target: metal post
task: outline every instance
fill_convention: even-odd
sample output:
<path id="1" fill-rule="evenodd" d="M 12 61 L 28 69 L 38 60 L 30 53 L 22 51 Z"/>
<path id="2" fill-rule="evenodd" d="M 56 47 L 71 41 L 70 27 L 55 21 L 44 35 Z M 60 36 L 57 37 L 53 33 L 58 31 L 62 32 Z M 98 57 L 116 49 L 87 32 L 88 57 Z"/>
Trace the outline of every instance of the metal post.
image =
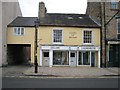
<path id="1" fill-rule="evenodd" d="M 37 41 L 38 33 L 38 29 L 37 29 L 39 24 L 39 20 L 37 19 L 35 22 L 35 63 L 34 61 L 35 69 L 35 73 L 38 73 L 38 66 L 37 53 L 37 46 L 38 48 Z"/>
<path id="2" fill-rule="evenodd" d="M 106 13 L 105 8 L 106 10 L 105 6 L 105 2 L 103 3 L 104 9 L 104 45 L 105 43 L 104 48 L 105 48 L 104 55 L 105 53 L 104 57 L 105 55 L 104 59 L 104 63 L 105 63 L 104 67 L 106 67 L 106 24 L 105 26 L 106 22 Z"/>

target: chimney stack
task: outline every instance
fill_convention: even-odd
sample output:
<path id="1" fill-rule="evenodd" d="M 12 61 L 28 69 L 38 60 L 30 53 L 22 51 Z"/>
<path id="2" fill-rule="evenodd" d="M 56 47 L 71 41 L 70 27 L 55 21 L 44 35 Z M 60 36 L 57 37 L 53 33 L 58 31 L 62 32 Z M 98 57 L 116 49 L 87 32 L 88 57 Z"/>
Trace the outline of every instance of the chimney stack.
<path id="1" fill-rule="evenodd" d="M 40 2 L 39 5 L 38 17 L 39 19 L 44 18 L 47 10 L 46 11 L 45 3 L 44 2 Z"/>

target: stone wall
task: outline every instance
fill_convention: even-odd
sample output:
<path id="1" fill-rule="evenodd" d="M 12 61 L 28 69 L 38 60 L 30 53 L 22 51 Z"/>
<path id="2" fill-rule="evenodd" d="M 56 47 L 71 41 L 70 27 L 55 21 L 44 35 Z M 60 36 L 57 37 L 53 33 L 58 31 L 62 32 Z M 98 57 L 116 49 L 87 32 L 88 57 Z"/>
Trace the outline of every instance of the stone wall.
<path id="1" fill-rule="evenodd" d="M 1 39 L 0 42 L 1 43 L 3 44 L 0 44 L 1 46 L 0 47 L 0 51 L 3 51 L 1 52 L 0 53 L 1 53 L 0 58 L 0 64 L 2 62 L 1 66 L 2 64 L 5 65 L 7 64 L 7 52 L 6 37 L 7 25 L 12 21 L 18 16 L 22 16 L 21 10 L 20 7 L 19 2 L 0 2 L 1 5 L 0 6 L 1 11 L 0 12 L 3 12 L 1 13 L 0 13 L 0 17 L 3 19 L 0 19 L 2 21 L 1 24 L 2 22 L 1 27 L 2 25 L 0 39 Z"/>

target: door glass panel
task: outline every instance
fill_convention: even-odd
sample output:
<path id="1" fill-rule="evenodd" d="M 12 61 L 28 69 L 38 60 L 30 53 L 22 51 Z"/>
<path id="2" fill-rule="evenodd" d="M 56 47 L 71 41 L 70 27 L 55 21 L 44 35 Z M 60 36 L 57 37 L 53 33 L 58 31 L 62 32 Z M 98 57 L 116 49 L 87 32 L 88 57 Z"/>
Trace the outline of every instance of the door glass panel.
<path id="1" fill-rule="evenodd" d="M 71 57 L 75 57 L 75 53 L 71 53 Z"/>
<path id="2" fill-rule="evenodd" d="M 49 57 L 49 52 L 44 52 L 44 57 Z"/>

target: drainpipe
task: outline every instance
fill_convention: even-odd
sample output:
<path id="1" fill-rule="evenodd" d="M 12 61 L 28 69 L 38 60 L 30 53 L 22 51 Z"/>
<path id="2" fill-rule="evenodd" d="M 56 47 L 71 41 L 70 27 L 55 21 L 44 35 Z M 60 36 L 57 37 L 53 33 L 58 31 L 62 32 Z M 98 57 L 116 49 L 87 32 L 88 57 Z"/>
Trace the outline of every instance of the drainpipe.
<path id="1" fill-rule="evenodd" d="M 102 55 L 102 51 L 103 51 L 102 48 L 102 7 L 100 2 L 100 12 L 99 10 L 100 14 L 100 23 L 101 21 L 100 25 L 101 23 L 100 32 L 100 55 Z M 102 60 L 102 56 L 100 58 L 100 67 L 102 67 L 102 62 L 103 64 Z"/>
<path id="2" fill-rule="evenodd" d="M 104 39 L 105 47 L 104 45 L 105 51 L 105 58 L 104 56 L 105 63 L 104 67 L 106 67 L 106 13 L 105 8 L 106 10 L 105 6 L 105 2 L 103 3 L 104 9 Z"/>

